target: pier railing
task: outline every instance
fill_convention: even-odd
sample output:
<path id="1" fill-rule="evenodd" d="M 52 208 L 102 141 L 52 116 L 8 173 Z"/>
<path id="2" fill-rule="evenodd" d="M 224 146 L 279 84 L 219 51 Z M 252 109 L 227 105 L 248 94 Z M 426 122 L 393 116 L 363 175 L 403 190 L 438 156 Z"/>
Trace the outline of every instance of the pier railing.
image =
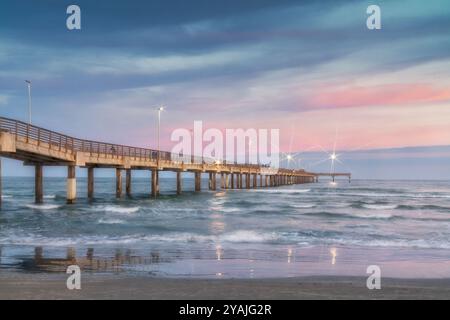
<path id="1" fill-rule="evenodd" d="M 36 141 L 38 145 L 44 145 L 53 150 L 62 150 L 73 153 L 81 152 L 111 157 L 130 157 L 148 160 L 158 160 L 158 150 L 146 148 L 135 147 L 124 145 L 114 144 L 76 138 L 20 121 L 3 117 L 0 117 L 0 131 L 7 132 L 15 135 L 17 141 L 20 137 L 27 141 Z M 216 159 L 183 154 L 177 154 L 165 151 L 159 151 L 159 157 L 160 161 L 167 161 L 180 162 L 195 164 L 211 164 L 216 163 Z M 229 163 L 220 160 L 220 164 L 228 164 L 242 168 L 252 168 L 259 169 L 266 167 L 258 164 L 245 164 Z M 295 171 L 289 170 L 285 169 L 285 171 Z"/>

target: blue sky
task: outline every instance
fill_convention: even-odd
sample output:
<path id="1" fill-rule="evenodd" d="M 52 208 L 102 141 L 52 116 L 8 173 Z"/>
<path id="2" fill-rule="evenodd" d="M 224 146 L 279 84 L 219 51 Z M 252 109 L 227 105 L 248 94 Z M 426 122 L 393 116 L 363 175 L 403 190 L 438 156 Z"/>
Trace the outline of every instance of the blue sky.
<path id="1" fill-rule="evenodd" d="M 155 105 L 163 103 L 168 107 L 163 119 L 163 147 L 170 149 L 169 133 L 176 128 L 191 128 L 194 120 L 203 120 L 208 127 L 229 128 L 280 128 L 281 146 L 284 152 L 302 151 L 305 165 L 312 165 L 320 156 L 315 147 L 331 150 L 334 144 L 346 155 L 345 166 L 365 177 L 407 177 L 412 169 L 426 177 L 449 177 L 450 159 L 446 145 L 450 145 L 450 7 L 447 1 L 359 1 L 193 1 L 5 1 L 0 4 L 0 111 L 2 116 L 27 120 L 27 100 L 25 78 L 33 81 L 33 123 L 79 137 L 149 147 L 155 147 Z M 366 28 L 366 9 L 369 4 L 379 4 L 382 14 L 382 30 L 370 31 Z M 70 31 L 66 28 L 66 9 L 72 3 L 81 7 L 82 30 Z M 29 174 L 18 162 L 4 161 L 4 174 Z M 366 160 L 348 150 L 384 150 L 383 160 L 366 153 Z M 443 146 L 440 153 L 430 152 L 432 146 Z M 414 150 L 413 154 L 404 155 L 404 150 Z"/>

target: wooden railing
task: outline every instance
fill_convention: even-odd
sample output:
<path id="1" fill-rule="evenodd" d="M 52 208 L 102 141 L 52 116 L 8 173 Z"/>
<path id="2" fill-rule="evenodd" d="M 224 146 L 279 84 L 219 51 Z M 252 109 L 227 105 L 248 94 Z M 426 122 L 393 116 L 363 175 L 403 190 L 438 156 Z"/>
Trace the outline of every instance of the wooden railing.
<path id="1" fill-rule="evenodd" d="M 82 152 L 104 156 L 121 157 L 125 156 L 148 160 L 157 160 L 159 151 L 152 149 L 135 147 L 81 139 L 76 138 L 13 119 L 0 117 L 0 130 L 4 132 L 8 132 L 16 136 L 16 141 L 20 136 L 27 142 L 31 140 L 36 141 L 38 145 L 47 145 L 50 149 L 62 150 L 73 153 Z M 160 151 L 159 158 L 162 161 L 170 161 L 183 162 L 187 164 L 214 164 L 216 160 L 211 158 L 188 155 L 177 154 L 165 151 Z M 220 165 L 231 165 L 235 167 L 246 169 L 251 168 L 258 169 L 267 167 L 255 164 L 246 164 L 228 163 L 224 162 Z M 280 171 L 287 173 L 301 173 L 305 170 L 280 169 Z"/>

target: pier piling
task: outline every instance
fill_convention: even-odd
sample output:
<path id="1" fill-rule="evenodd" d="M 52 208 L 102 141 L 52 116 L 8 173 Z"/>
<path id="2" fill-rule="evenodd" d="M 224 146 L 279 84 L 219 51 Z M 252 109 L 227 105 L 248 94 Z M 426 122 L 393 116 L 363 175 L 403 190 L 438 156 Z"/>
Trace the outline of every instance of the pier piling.
<path id="1" fill-rule="evenodd" d="M 88 167 L 88 186 L 87 184 L 88 199 L 92 200 L 94 196 L 94 168 L 92 167 Z"/>
<path id="2" fill-rule="evenodd" d="M 43 168 L 41 164 L 36 164 L 35 167 L 35 203 L 39 204 L 43 202 Z"/>
<path id="3" fill-rule="evenodd" d="M 201 190 L 201 172 L 196 172 L 194 173 L 195 181 L 195 190 L 196 192 L 200 192 Z M 214 188 L 215 191 L 215 175 L 213 175 L 213 183 L 212 187 Z"/>
<path id="4" fill-rule="evenodd" d="M 67 204 L 71 204 L 75 203 L 76 197 L 76 173 L 75 166 L 73 165 L 69 165 L 68 167 L 67 186 Z M 42 172 L 41 170 L 41 174 L 42 176 Z"/>
<path id="5" fill-rule="evenodd" d="M 156 198 L 158 194 L 158 170 L 156 169 L 152 169 L 151 172 L 151 196 Z"/>
<path id="6" fill-rule="evenodd" d="M 116 198 L 121 198 L 122 194 L 122 170 L 120 168 L 116 168 Z"/>
<path id="7" fill-rule="evenodd" d="M 180 195 L 182 192 L 182 178 L 181 171 L 177 171 L 176 174 L 176 191 L 177 195 Z"/>
<path id="8" fill-rule="evenodd" d="M 131 173 L 131 169 L 126 169 L 126 195 L 129 197 L 131 197 L 131 182 L 132 178 Z"/>

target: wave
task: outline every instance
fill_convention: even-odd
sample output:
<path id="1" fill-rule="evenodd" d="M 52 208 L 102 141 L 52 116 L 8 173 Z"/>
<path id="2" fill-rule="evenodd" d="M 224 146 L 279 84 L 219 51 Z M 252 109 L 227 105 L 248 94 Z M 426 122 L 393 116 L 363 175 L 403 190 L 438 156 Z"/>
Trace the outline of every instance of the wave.
<path id="1" fill-rule="evenodd" d="M 2 195 L 1 197 L 2 199 L 6 199 L 13 198 L 13 196 L 11 195 Z"/>
<path id="2" fill-rule="evenodd" d="M 333 232 L 327 233 L 306 232 L 302 233 L 266 233 L 249 230 L 238 230 L 238 231 L 227 233 L 217 236 L 203 235 L 188 233 L 171 233 L 163 235 L 133 235 L 113 237 L 111 236 L 86 236 L 77 238 L 47 237 L 36 235 L 9 235 L 0 239 L 0 244 L 4 245 L 61 247 L 76 246 L 101 245 L 138 245 L 161 242 L 168 243 L 208 243 L 212 244 L 221 243 L 239 244 L 252 243 L 264 243 L 295 244 L 301 246 L 323 246 L 323 245 L 359 247 L 374 247 L 434 249 L 450 249 L 450 243 L 445 239 L 365 239 L 361 238 L 355 239 L 345 238 L 345 234 L 341 234 Z"/>
<path id="3" fill-rule="evenodd" d="M 44 195 L 43 198 L 50 199 L 55 199 L 56 195 Z"/>
<path id="4" fill-rule="evenodd" d="M 313 208 L 317 205 L 313 204 L 293 204 L 295 205 L 291 205 L 291 207 L 295 208 L 304 209 L 309 208 Z"/>
<path id="5" fill-rule="evenodd" d="M 361 206 L 368 209 L 379 210 L 386 210 L 395 209 L 399 206 L 398 205 L 382 204 L 364 204 Z"/>
<path id="6" fill-rule="evenodd" d="M 49 246 L 60 247 L 79 245 L 109 245 L 132 244 L 141 244 L 157 242 L 204 243 L 228 242 L 229 243 L 260 243 L 272 241 L 276 241 L 279 237 L 273 233 L 266 233 L 249 230 L 239 230 L 215 236 L 213 235 L 205 235 L 190 233 L 171 233 L 155 235 L 145 235 L 109 236 L 82 236 L 77 238 L 49 237 L 31 234 L 25 235 L 21 235 L 11 234 L 0 239 L 0 244 L 17 245 Z"/>
<path id="7" fill-rule="evenodd" d="M 247 191 L 253 192 L 270 193 L 282 193 L 291 194 L 306 193 L 311 191 L 311 189 L 251 189 Z"/>
<path id="8" fill-rule="evenodd" d="M 126 222 L 124 220 L 116 219 L 99 219 L 98 222 L 100 224 L 121 224 Z"/>
<path id="9" fill-rule="evenodd" d="M 44 210 L 53 210 L 57 209 L 61 207 L 61 205 L 51 204 L 29 204 L 25 206 L 31 209 Z"/>
<path id="10" fill-rule="evenodd" d="M 99 211 L 116 213 L 120 213 L 129 214 L 138 212 L 140 209 L 140 207 L 124 207 L 109 205 L 105 205 L 107 206 L 97 206 L 91 209 L 94 211 Z"/>
<path id="11" fill-rule="evenodd" d="M 450 198 L 450 195 L 436 194 L 413 193 L 382 193 L 372 192 L 368 193 L 354 192 L 341 192 L 337 193 L 333 193 L 333 194 L 343 196 L 369 197 L 389 197 L 410 198 L 417 198 L 421 199 L 426 198 L 438 198 L 445 199 Z"/>
<path id="12" fill-rule="evenodd" d="M 361 212 L 355 213 L 342 213 L 336 212 L 322 211 L 320 212 L 309 212 L 304 214 L 304 215 L 313 216 L 323 217 L 336 218 L 344 218 L 353 219 L 357 218 L 368 219 L 391 219 L 398 216 L 391 215 L 393 214 L 383 213 L 359 213 Z"/>
<path id="13" fill-rule="evenodd" d="M 234 232 L 224 234 L 219 236 L 219 240 L 226 242 L 243 243 L 256 243 L 261 242 L 274 241 L 279 238 L 273 233 L 265 233 L 247 230 L 239 230 Z"/>

